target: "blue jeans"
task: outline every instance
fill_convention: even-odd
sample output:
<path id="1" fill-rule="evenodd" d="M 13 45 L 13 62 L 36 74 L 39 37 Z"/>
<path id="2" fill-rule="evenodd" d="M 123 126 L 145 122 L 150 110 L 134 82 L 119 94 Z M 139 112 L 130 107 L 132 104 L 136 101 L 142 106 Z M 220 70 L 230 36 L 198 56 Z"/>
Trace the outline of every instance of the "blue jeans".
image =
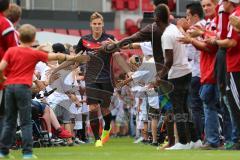
<path id="1" fill-rule="evenodd" d="M 203 84 L 200 90 L 200 97 L 203 103 L 204 108 L 205 122 L 205 134 L 208 145 L 209 144 L 214 147 L 218 147 L 220 143 L 220 134 L 219 129 L 220 125 L 219 122 L 218 113 L 220 112 L 219 101 L 219 95 L 217 87 L 217 85 L 213 84 Z"/>
<path id="2" fill-rule="evenodd" d="M 33 153 L 32 152 L 32 128 L 31 107 L 31 98 L 32 94 L 29 86 L 25 85 L 16 84 L 14 85 L 8 85 L 5 90 L 5 111 L 3 128 L 0 139 L 0 145 L 1 151 L 4 155 L 9 153 L 9 149 L 13 143 L 13 138 L 16 133 L 16 129 L 18 113 L 19 113 L 20 119 L 20 125 L 22 133 L 22 145 L 23 151 L 22 149 L 23 154 Z"/>
<path id="3" fill-rule="evenodd" d="M 224 134 L 226 142 L 231 142 L 236 143 L 238 142 L 239 134 L 239 133 L 236 123 L 233 118 L 230 106 L 228 100 L 226 96 L 223 96 L 225 107 L 225 114 L 227 114 L 227 118 L 225 119 L 224 120 L 225 124 L 224 128 L 227 128 L 224 130 L 225 132 Z"/>
<path id="4" fill-rule="evenodd" d="M 202 134 L 204 130 L 204 114 L 202 101 L 199 94 L 200 88 L 201 88 L 200 77 L 192 77 L 191 84 L 191 86 L 189 94 L 190 108 L 192 113 L 192 117 L 195 127 L 198 140 L 199 139 L 201 139 Z"/>

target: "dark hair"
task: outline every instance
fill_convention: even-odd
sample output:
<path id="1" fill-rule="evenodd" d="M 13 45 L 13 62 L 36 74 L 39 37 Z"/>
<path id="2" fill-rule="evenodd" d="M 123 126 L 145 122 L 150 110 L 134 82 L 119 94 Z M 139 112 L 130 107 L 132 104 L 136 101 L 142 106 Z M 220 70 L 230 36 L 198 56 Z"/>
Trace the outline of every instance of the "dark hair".
<path id="1" fill-rule="evenodd" d="M 158 6 L 160 4 L 164 4 L 168 5 L 168 0 L 153 0 L 153 4 L 156 6 Z"/>
<path id="2" fill-rule="evenodd" d="M 67 54 L 66 49 L 63 44 L 59 43 L 56 43 L 52 45 L 52 48 L 54 53 L 58 53 L 58 52 Z"/>
<path id="3" fill-rule="evenodd" d="M 167 24 L 169 23 L 169 19 L 170 13 L 168 6 L 164 4 L 160 4 L 156 7 L 155 12 L 155 18 L 162 22 L 162 23 Z"/>
<path id="4" fill-rule="evenodd" d="M 193 2 L 191 3 L 186 6 L 186 9 L 190 10 L 190 13 L 193 15 L 198 15 L 200 19 L 204 18 L 204 14 L 203 9 L 200 3 L 198 2 Z"/>
<path id="5" fill-rule="evenodd" d="M 2 12 L 8 9 L 10 1 L 11 0 L 0 0 L 0 12 Z"/>

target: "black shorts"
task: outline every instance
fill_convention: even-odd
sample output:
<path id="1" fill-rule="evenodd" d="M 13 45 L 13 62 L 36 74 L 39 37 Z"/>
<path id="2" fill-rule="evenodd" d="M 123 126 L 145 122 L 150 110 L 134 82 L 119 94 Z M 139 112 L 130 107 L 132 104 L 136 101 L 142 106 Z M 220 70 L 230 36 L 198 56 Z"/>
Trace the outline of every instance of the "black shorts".
<path id="1" fill-rule="evenodd" d="M 86 89 L 87 103 L 88 105 L 95 104 L 100 104 L 102 108 L 103 107 L 109 107 L 111 100 L 112 94 L 113 96 L 114 89 L 111 83 L 86 83 Z"/>

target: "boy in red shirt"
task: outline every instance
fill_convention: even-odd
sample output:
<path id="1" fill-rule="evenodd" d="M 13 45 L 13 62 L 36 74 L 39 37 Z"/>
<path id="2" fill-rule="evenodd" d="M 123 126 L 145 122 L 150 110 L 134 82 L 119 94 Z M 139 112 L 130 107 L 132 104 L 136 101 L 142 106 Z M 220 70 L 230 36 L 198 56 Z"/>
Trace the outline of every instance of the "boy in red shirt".
<path id="1" fill-rule="evenodd" d="M 37 158 L 32 153 L 32 134 L 31 111 L 31 100 L 32 92 L 31 94 L 32 79 L 35 67 L 36 64 L 40 61 L 46 62 L 50 60 L 71 61 L 85 62 L 89 60 L 89 57 L 80 55 L 74 56 L 64 54 L 60 53 L 59 54 L 51 53 L 48 54 L 44 52 L 37 50 L 33 50 L 31 46 L 35 40 L 36 28 L 28 24 L 26 24 L 20 27 L 19 32 L 20 36 L 19 37 L 21 44 L 19 47 L 13 47 L 7 50 L 0 64 L 0 81 L 3 82 L 4 80 L 5 92 L 5 103 L 7 106 L 5 109 L 4 122 L 3 129 L 0 138 L 0 158 L 9 157 L 9 149 L 13 141 L 13 138 L 16 131 L 16 123 L 18 112 L 20 117 L 20 123 L 22 134 L 22 140 L 23 142 L 22 147 L 23 159 Z M 7 71 L 5 76 L 3 75 L 3 71 L 7 66 Z"/>

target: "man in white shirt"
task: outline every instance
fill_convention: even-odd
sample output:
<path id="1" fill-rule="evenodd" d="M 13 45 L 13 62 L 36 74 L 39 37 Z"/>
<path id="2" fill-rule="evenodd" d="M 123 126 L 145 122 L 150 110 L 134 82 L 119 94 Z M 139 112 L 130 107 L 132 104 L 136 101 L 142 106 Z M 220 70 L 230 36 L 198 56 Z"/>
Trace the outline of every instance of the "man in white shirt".
<path id="1" fill-rule="evenodd" d="M 156 7 L 159 8 L 159 12 L 156 13 L 156 17 L 161 25 L 165 29 L 161 38 L 164 60 L 164 67 L 158 73 L 158 78 L 159 80 L 164 77 L 164 75 L 168 74 L 168 79 L 174 86 L 174 90 L 169 94 L 171 102 L 173 103 L 174 120 L 176 123 L 179 140 L 180 141 L 171 147 L 165 149 L 190 149 L 189 136 L 191 141 L 196 142 L 197 140 L 195 133 L 195 129 L 193 129 L 193 125 L 189 120 L 190 115 L 187 106 L 187 101 L 188 91 L 191 80 L 192 75 L 191 70 L 186 53 L 185 46 L 177 41 L 178 37 L 181 37 L 182 35 L 179 29 L 174 25 L 169 23 L 169 18 L 170 12 L 168 6 L 162 4 Z M 173 121 L 169 121 L 168 126 L 173 125 Z M 161 81 L 160 83 L 157 85 L 161 85 Z M 169 129 L 168 132 L 172 132 Z"/>

